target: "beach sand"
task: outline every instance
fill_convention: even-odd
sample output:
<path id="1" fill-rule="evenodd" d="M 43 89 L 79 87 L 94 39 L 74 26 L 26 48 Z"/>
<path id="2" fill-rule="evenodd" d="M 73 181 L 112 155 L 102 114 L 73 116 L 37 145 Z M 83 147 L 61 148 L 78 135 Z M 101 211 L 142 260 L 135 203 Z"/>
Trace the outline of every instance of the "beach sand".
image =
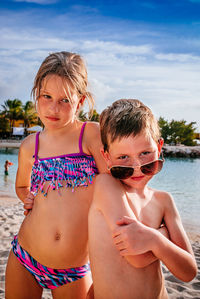
<path id="1" fill-rule="evenodd" d="M 5 289 L 5 271 L 7 259 L 11 248 L 11 242 L 14 236 L 18 231 L 24 217 L 23 214 L 23 206 L 17 198 L 4 197 L 0 197 L 0 299 L 5 298 L 4 287 Z M 184 283 L 175 278 L 167 269 L 166 267 L 163 267 L 163 272 L 165 277 L 166 285 L 169 296 L 170 299 L 190 299 L 188 298 L 199 299 L 200 297 L 200 233 L 197 233 L 194 228 L 187 225 L 185 228 L 188 235 L 192 244 L 195 255 L 198 265 L 198 273 L 195 279 L 188 283 Z M 45 290 L 43 294 L 43 299 L 52 299 L 51 295 L 49 291 Z"/>

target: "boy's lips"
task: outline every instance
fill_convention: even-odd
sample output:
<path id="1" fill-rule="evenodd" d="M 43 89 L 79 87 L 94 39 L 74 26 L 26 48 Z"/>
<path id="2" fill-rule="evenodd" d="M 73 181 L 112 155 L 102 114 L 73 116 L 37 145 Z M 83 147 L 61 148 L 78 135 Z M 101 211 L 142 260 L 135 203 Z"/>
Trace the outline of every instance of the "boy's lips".
<path id="1" fill-rule="evenodd" d="M 138 181 L 142 180 L 144 177 L 145 176 L 138 176 L 136 177 L 131 177 L 131 180 Z"/>

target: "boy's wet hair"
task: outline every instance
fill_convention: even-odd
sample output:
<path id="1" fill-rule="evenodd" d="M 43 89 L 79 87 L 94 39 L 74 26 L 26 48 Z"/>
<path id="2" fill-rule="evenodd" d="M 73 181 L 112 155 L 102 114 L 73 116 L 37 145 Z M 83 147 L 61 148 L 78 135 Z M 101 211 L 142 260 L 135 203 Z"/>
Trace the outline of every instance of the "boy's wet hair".
<path id="1" fill-rule="evenodd" d="M 88 79 L 86 66 L 82 57 L 78 54 L 69 52 L 62 51 L 58 52 L 52 53 L 44 59 L 37 73 L 35 78 L 34 83 L 31 94 L 35 102 L 39 98 L 42 85 L 44 79 L 49 75 L 55 75 L 60 76 L 63 80 L 63 87 L 70 100 L 72 95 L 71 88 L 73 88 L 75 93 L 77 94 L 80 99 L 84 96 L 87 100 L 90 108 L 90 113 L 92 113 L 94 104 L 94 100 L 92 94 L 88 90 Z"/>
<path id="2" fill-rule="evenodd" d="M 134 99 L 121 99 L 116 101 L 110 106 L 109 106 L 101 113 L 100 118 L 100 123 L 101 139 L 104 147 L 104 151 L 108 151 L 109 147 L 109 143 L 113 143 L 116 139 L 120 139 L 123 137 L 128 137 L 131 135 L 135 136 L 141 132 L 147 130 L 156 142 L 160 139 L 160 129 L 157 121 L 150 109 L 138 100 Z"/>

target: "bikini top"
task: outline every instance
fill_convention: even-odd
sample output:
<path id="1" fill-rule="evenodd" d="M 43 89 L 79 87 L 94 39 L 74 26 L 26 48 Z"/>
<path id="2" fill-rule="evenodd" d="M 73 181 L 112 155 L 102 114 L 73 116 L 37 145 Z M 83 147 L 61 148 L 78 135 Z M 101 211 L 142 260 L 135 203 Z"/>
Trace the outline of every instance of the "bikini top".
<path id="1" fill-rule="evenodd" d="M 88 186 L 88 183 L 92 183 L 93 179 L 98 172 L 95 161 L 92 155 L 88 155 L 83 152 L 82 145 L 82 140 L 86 122 L 82 126 L 79 139 L 79 153 L 65 154 L 63 155 L 39 159 L 38 155 L 39 137 L 40 131 L 36 135 L 35 152 L 34 156 L 35 160 L 32 168 L 31 181 L 31 186 L 30 190 L 35 196 L 40 191 L 46 197 L 49 189 L 54 190 L 64 186 L 71 187 L 73 192 L 75 187 L 84 186 Z M 44 185 L 46 181 L 50 181 L 50 183 L 44 192 Z M 63 181 L 65 183 L 63 186 Z"/>

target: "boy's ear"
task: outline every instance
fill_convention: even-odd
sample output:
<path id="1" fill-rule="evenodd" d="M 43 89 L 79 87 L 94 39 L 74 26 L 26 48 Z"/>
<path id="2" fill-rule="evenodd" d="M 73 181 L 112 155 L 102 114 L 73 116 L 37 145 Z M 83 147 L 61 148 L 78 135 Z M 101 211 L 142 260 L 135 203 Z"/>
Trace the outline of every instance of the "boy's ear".
<path id="1" fill-rule="evenodd" d="M 101 147 L 100 151 L 102 155 L 106 162 L 107 164 L 110 160 L 110 157 L 108 152 L 103 150 L 105 149 L 102 147 Z"/>
<path id="2" fill-rule="evenodd" d="M 164 139 L 162 138 L 161 137 L 158 141 L 158 147 L 159 157 L 164 143 Z"/>

